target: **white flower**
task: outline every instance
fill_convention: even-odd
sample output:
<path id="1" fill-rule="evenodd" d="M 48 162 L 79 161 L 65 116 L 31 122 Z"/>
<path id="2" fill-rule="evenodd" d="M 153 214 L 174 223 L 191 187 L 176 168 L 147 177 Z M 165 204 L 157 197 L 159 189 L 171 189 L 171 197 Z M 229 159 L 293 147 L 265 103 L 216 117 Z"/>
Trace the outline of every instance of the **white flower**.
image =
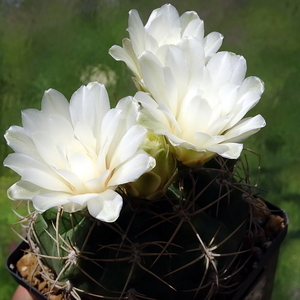
<path id="1" fill-rule="evenodd" d="M 10 127 L 5 135 L 8 145 L 16 152 L 8 155 L 3 164 L 12 169 L 20 175 L 21 179 L 7 190 L 9 197 L 13 200 L 32 200 L 35 209 L 41 212 L 56 206 L 63 206 L 66 211 L 73 212 L 87 207 L 91 215 L 100 220 L 112 222 L 118 218 L 123 202 L 122 197 L 114 190 L 120 185 L 137 180 L 144 173 L 152 169 L 155 165 L 155 160 L 139 148 L 145 137 L 147 130 L 141 126 L 136 124 L 136 108 L 130 97 L 122 99 L 115 109 L 110 109 L 109 101 L 106 90 L 103 85 L 94 82 L 82 87 L 74 93 L 69 103 L 61 93 L 51 89 L 45 92 L 42 102 L 42 110 L 28 109 L 22 112 L 22 121 L 23 127 L 15 126 Z"/>
<path id="2" fill-rule="evenodd" d="M 139 92 L 135 95 L 135 99 L 142 106 L 138 122 L 158 134 L 166 136 L 172 146 L 178 160 L 190 167 L 201 165 L 217 154 L 227 158 L 235 159 L 239 157 L 243 147 L 241 142 L 265 125 L 265 121 L 260 115 L 243 119 L 246 113 L 257 104 L 264 90 L 263 82 L 255 76 L 245 78 L 246 70 L 246 60 L 241 56 L 226 52 L 220 52 L 214 55 L 207 63 L 203 60 L 194 61 L 189 58 L 189 53 L 194 52 L 192 56 L 195 57 L 198 49 L 193 47 L 195 41 L 187 41 L 186 51 L 175 46 L 169 48 L 166 55 L 168 62 L 167 66 L 163 66 L 153 54 L 145 53 L 141 56 L 140 60 L 144 83 L 150 94 Z"/>
<path id="3" fill-rule="evenodd" d="M 168 64 L 168 57 L 167 52 L 171 44 L 172 45 L 180 47 L 185 39 L 194 40 L 198 48 L 197 56 L 190 57 L 195 65 L 199 59 L 208 60 L 221 47 L 223 36 L 219 33 L 215 32 L 211 33 L 204 37 L 204 27 L 203 22 L 199 17 L 196 12 L 192 11 L 186 12 L 180 16 L 175 8 L 170 4 L 164 4 L 161 8 L 157 9 L 152 12 L 146 25 L 144 26 L 136 10 L 129 11 L 129 26 L 128 30 L 130 39 L 126 38 L 123 41 L 123 48 L 115 45 L 109 51 L 112 56 L 117 60 L 124 61 L 136 76 L 135 80 L 139 89 L 145 90 L 143 83 L 144 74 L 141 69 L 140 62 L 141 55 L 146 52 L 156 57 L 163 67 Z"/>
<path id="4" fill-rule="evenodd" d="M 145 27 L 135 9 L 129 12 L 129 30 L 130 39 L 123 39 L 123 48 L 114 45 L 110 50 L 110 54 L 117 60 L 124 61 L 136 76 L 135 81 L 137 88 L 145 93 L 138 93 L 135 97 L 142 107 L 139 123 L 158 134 L 166 136 L 178 160 L 189 166 L 196 166 L 201 165 L 217 154 L 227 158 L 238 158 L 243 147 L 241 142 L 265 125 L 264 119 L 259 115 L 253 118 L 242 119 L 250 109 L 257 104 L 264 89 L 262 81 L 256 77 L 245 78 L 246 70 L 246 62 L 243 57 L 227 52 L 216 53 L 221 45 L 223 36 L 218 33 L 212 33 L 204 38 L 203 22 L 195 12 L 186 12 L 181 17 L 172 5 L 168 4 L 153 11 Z"/>

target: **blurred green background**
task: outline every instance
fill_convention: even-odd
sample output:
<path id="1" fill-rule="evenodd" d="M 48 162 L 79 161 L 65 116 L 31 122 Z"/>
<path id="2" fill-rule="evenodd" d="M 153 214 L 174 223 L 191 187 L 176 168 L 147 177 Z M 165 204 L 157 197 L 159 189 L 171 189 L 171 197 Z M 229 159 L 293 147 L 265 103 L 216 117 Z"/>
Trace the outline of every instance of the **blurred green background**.
<path id="1" fill-rule="evenodd" d="M 290 222 L 288 235 L 282 246 L 277 271 L 273 295 L 273 299 L 300 299 L 300 163 L 299 152 L 300 140 L 299 136 L 300 118 L 300 2 L 296 0 L 184 0 L 170 0 L 180 13 L 189 10 L 195 10 L 205 22 L 206 34 L 212 31 L 221 32 L 225 37 L 222 49 L 241 54 L 246 58 L 248 65 L 248 75 L 255 75 L 264 80 L 266 90 L 260 103 L 251 111 L 249 115 L 262 114 L 267 122 L 267 127 L 245 142 L 245 146 L 259 153 L 261 159 L 260 186 L 269 192 L 263 197 L 289 212 Z M 128 11 L 133 8 L 137 8 L 145 22 L 151 11 L 165 3 L 159 0 L 144 1 L 135 0 L 3 0 L 0 4 L 0 124 L 1 137 L 10 125 L 21 125 L 20 111 L 27 108 L 39 108 L 44 89 L 53 88 L 57 89 L 69 98 L 76 89 L 90 81 L 97 80 L 106 84 L 113 106 L 120 97 L 134 94 L 135 89 L 131 81 L 131 74 L 123 63 L 115 62 L 108 54 L 108 49 L 114 44 L 121 44 L 122 38 L 126 37 Z M 6 189 L 18 179 L 10 170 L 0 167 L 0 203 L 1 207 L 0 222 L 0 300 L 10 298 L 17 284 L 9 277 L 4 265 L 6 257 L 20 240 L 10 229 L 12 223 L 18 220 L 11 210 L 16 205 L 6 198 Z M 10 151 L 2 137 L 0 143 L 0 155 L 2 161 Z M 253 171 L 258 166 L 253 162 Z"/>

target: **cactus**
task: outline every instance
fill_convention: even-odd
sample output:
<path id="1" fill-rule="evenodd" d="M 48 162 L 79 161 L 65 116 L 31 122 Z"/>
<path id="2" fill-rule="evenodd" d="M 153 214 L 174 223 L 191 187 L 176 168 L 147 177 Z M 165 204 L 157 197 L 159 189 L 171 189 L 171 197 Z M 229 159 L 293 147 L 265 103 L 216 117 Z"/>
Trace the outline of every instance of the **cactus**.
<path id="1" fill-rule="evenodd" d="M 27 239 L 30 248 L 27 252 L 35 254 L 41 267 L 39 277 L 49 280 L 47 293 L 54 293 L 64 299 L 223 299 L 229 299 L 239 287 L 247 274 L 246 270 L 251 269 L 254 262 L 258 259 L 255 250 L 262 248 L 262 244 L 274 237 L 278 232 L 267 235 L 262 229 L 271 214 L 266 206 L 257 206 L 258 201 L 262 203 L 254 193 L 258 191 L 248 183 L 247 174 L 241 175 L 244 168 L 241 161 L 229 162 L 219 157 L 199 168 L 180 170 L 176 179 L 162 198 L 150 201 L 146 199 L 132 197 L 121 191 L 125 204 L 117 221 L 113 223 L 102 222 L 93 218 L 85 210 L 71 214 L 65 212 L 60 208 L 53 208 L 42 214 L 32 213 L 29 222 Z M 54 275 L 49 279 L 49 268 Z"/>
<path id="2" fill-rule="evenodd" d="M 8 189 L 8 197 L 13 200 L 31 200 L 35 210 L 20 222 L 27 221 L 28 256 L 19 263 L 19 272 L 32 268 L 32 273 L 22 275 L 51 299 L 208 299 L 230 299 L 248 274 L 267 242 L 271 241 L 284 224 L 280 218 L 273 216 L 264 202 L 257 197 L 258 189 L 250 184 L 248 165 L 240 157 L 244 140 L 265 126 L 265 121 L 261 115 L 244 118 L 245 114 L 258 102 L 264 89 L 263 81 L 254 76 L 246 78 L 246 62 L 243 57 L 230 52 L 217 52 L 224 38 L 218 33 L 211 33 L 204 38 L 203 22 L 195 12 L 186 12 L 181 17 L 172 5 L 168 4 L 153 11 L 145 27 L 134 9 L 130 13 L 128 31 L 131 39 L 123 39 L 123 48 L 115 45 L 108 51 L 115 59 L 124 61 L 132 71 L 138 91 L 135 95 L 123 98 L 111 110 L 105 86 L 96 82 L 83 86 L 72 95 L 70 102 L 60 93 L 51 89 L 44 93 L 41 110 L 24 110 L 22 118 L 23 127 L 13 126 L 4 134 L 8 144 L 15 152 L 5 159 L 4 164 L 19 174 L 22 178 Z M 36 267 L 29 268 L 28 260 Z"/>

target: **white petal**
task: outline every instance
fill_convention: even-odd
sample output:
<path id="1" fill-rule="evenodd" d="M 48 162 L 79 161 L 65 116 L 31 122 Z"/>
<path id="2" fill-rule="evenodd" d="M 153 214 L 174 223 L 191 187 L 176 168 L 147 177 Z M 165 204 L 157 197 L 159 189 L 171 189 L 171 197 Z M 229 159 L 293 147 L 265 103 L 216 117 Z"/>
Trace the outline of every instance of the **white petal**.
<path id="1" fill-rule="evenodd" d="M 118 136 L 123 136 L 123 132 L 127 130 L 126 129 L 126 128 L 122 130 L 122 132 L 118 132 L 119 127 L 119 123 L 121 119 L 120 116 L 123 112 L 119 109 L 113 108 L 115 109 L 110 109 L 105 115 L 102 122 L 101 127 L 101 133 L 99 139 L 100 139 L 100 143 L 99 144 L 101 148 L 104 145 L 108 142 L 108 147 L 109 147 L 112 140 L 118 133 L 120 135 Z"/>
<path id="2" fill-rule="evenodd" d="M 74 93 L 71 98 L 70 103 L 70 111 L 73 125 L 75 126 L 78 122 L 86 124 L 93 130 L 95 137 L 98 137 L 101 126 L 102 120 L 104 116 L 110 108 L 110 105 L 106 89 L 102 84 L 95 82 L 91 82 L 87 86 L 83 86 Z"/>
<path id="3" fill-rule="evenodd" d="M 76 203 L 72 202 L 68 202 L 63 205 L 63 210 L 66 212 L 72 213 L 83 209 L 87 206 L 82 206 Z"/>
<path id="4" fill-rule="evenodd" d="M 67 143 L 73 135 L 73 129 L 68 119 L 64 118 L 63 116 L 54 114 L 50 115 L 43 112 L 31 109 L 26 110 L 22 111 L 22 120 L 23 126 L 27 133 L 29 135 L 38 131 L 45 132 L 49 135 L 55 137 L 55 142 L 62 143 Z"/>
<path id="5" fill-rule="evenodd" d="M 32 200 L 33 197 L 37 195 L 49 191 L 33 184 L 30 182 L 22 180 L 20 180 L 14 184 L 8 189 L 7 194 L 9 199 L 14 200 Z"/>
<path id="6" fill-rule="evenodd" d="M 157 110 L 162 111 L 168 119 L 169 121 L 170 127 L 174 126 L 178 132 L 182 133 L 182 130 L 179 123 L 178 123 L 176 119 L 176 115 L 174 114 L 173 113 L 169 107 L 164 103 L 160 103 L 158 107 L 157 106 Z"/>
<path id="7" fill-rule="evenodd" d="M 181 110 L 179 118 L 178 117 L 183 134 L 183 138 L 191 142 L 193 141 L 195 131 L 196 132 L 207 132 L 208 127 L 210 123 L 210 121 L 212 114 L 212 110 L 207 100 L 200 97 L 200 96 L 196 96 L 191 99 L 186 99 L 186 100 L 181 107 Z"/>
<path id="8" fill-rule="evenodd" d="M 110 164 L 113 156 L 114 151 L 116 148 L 119 142 L 122 138 L 127 130 L 128 129 L 119 125 L 122 119 L 121 115 L 122 111 L 119 109 L 115 108 L 108 111 L 106 115 L 104 116 L 101 128 L 101 132 L 99 145 L 100 149 L 99 148 L 98 163 L 98 170 L 102 171 L 106 170 Z"/>
<path id="9" fill-rule="evenodd" d="M 29 138 L 27 133 L 25 129 L 21 127 L 17 126 L 11 126 L 6 132 L 4 136 L 7 142 L 8 146 L 9 146 L 17 153 L 22 153 L 25 155 L 33 157 L 35 160 L 42 161 L 42 159 L 37 150 L 32 140 Z"/>
<path id="10" fill-rule="evenodd" d="M 226 83 L 228 84 L 225 84 L 220 88 L 218 93 L 219 95 L 222 100 L 222 102 L 219 107 L 221 111 L 219 111 L 221 116 L 228 115 L 233 112 L 239 111 L 236 109 L 237 105 L 237 95 L 239 86 L 235 84 L 230 83 Z"/>
<path id="11" fill-rule="evenodd" d="M 223 39 L 223 35 L 217 32 L 213 32 L 209 34 L 204 38 L 204 45 L 205 55 L 207 59 L 207 61 L 218 51 L 222 44 Z"/>
<path id="12" fill-rule="evenodd" d="M 188 37 L 192 36 L 198 38 L 196 39 L 202 40 L 204 36 L 204 24 L 203 20 L 200 19 L 196 12 L 190 11 L 183 13 L 180 18 L 182 30 L 182 32 L 181 36 L 184 37 Z"/>
<path id="13" fill-rule="evenodd" d="M 210 151 L 217 153 L 223 157 L 231 159 L 237 159 L 240 155 L 241 152 L 243 148 L 243 146 L 242 144 L 234 143 L 224 143 L 208 147 L 207 149 Z"/>
<path id="14" fill-rule="evenodd" d="M 141 68 L 141 70 L 144 82 L 150 92 L 155 100 L 159 103 L 165 99 L 166 99 L 165 85 L 164 80 L 164 75 L 163 68 L 161 64 L 158 60 L 152 53 L 148 52 L 144 52 L 141 56 L 139 60 Z"/>
<path id="15" fill-rule="evenodd" d="M 61 155 L 61 153 L 49 134 L 47 133 L 49 132 L 35 132 L 32 136 L 32 140 L 34 141 L 36 148 L 40 156 L 42 157 L 46 164 L 59 169 L 63 169 L 67 167 L 67 162 L 65 158 Z"/>
<path id="16" fill-rule="evenodd" d="M 189 80 L 189 70 L 186 58 L 182 50 L 177 47 L 170 45 L 168 51 L 166 55 L 165 67 L 167 67 L 171 70 L 177 84 L 178 95 L 178 99 L 184 97 L 186 92 Z"/>
<path id="17" fill-rule="evenodd" d="M 169 3 L 168 3 L 166 4 L 165 4 L 159 8 L 154 10 L 151 14 L 145 26 L 146 28 L 150 26 L 153 21 L 160 16 L 166 16 L 166 19 L 168 19 L 169 23 L 173 25 L 174 26 L 178 26 L 180 25 L 179 20 L 179 16 L 178 12 L 174 6 Z"/>
<path id="18" fill-rule="evenodd" d="M 91 179 L 92 178 L 99 177 L 99 172 L 96 166 L 96 162 L 89 156 L 85 153 L 82 153 L 74 152 L 69 154 L 68 158 L 71 170 L 73 173 L 77 174 L 77 175 L 83 183 L 84 183 Z"/>
<path id="19" fill-rule="evenodd" d="M 129 96 L 124 98 L 123 98 L 117 103 L 116 108 L 121 110 L 122 111 L 121 115 L 122 119 L 122 125 L 123 123 L 125 128 L 129 128 L 132 126 L 137 124 L 137 117 L 139 109 L 139 106 L 136 101 L 134 101 L 133 97 Z"/>
<path id="20" fill-rule="evenodd" d="M 76 137 L 84 147 L 85 149 L 89 154 L 92 158 L 96 159 L 97 151 L 97 140 L 93 133 L 92 128 L 85 123 L 80 123 L 80 122 L 75 125 L 74 129 L 74 133 Z"/>
<path id="21" fill-rule="evenodd" d="M 210 125 L 206 132 L 208 134 L 211 136 L 216 136 L 214 135 L 222 134 L 225 130 L 226 127 L 224 127 L 228 124 L 229 118 L 228 116 L 222 116 L 216 120 L 211 124 Z"/>
<path id="22" fill-rule="evenodd" d="M 32 135 L 36 133 L 37 132 L 47 132 L 47 136 L 48 134 L 55 144 L 64 144 L 68 143 L 72 141 L 74 135 L 73 131 L 73 127 L 70 122 L 70 121 L 63 117 L 64 116 L 56 115 L 41 115 L 42 119 L 40 123 L 35 125 L 37 126 L 32 130 Z"/>
<path id="23" fill-rule="evenodd" d="M 132 97 L 128 97 L 121 99 L 116 108 L 109 111 L 103 120 L 102 133 L 102 138 L 106 137 L 106 141 L 101 144 L 107 143 L 102 150 L 107 152 L 99 155 L 106 155 L 106 160 L 99 161 L 99 165 L 100 171 L 109 168 L 112 170 L 119 164 L 123 162 L 131 156 L 135 152 L 142 142 L 143 138 L 146 133 L 146 129 L 139 126 L 137 126 L 138 104 L 134 101 Z"/>
<path id="24" fill-rule="evenodd" d="M 27 133 L 35 132 L 37 129 L 42 130 L 46 130 L 48 129 L 47 124 L 47 122 L 45 122 L 45 117 L 47 118 L 48 116 L 40 111 L 39 111 L 35 109 L 26 109 L 21 112 L 23 128 L 25 129 Z"/>
<path id="25" fill-rule="evenodd" d="M 248 111 L 256 105 L 260 99 L 262 94 L 264 90 L 264 86 L 262 81 L 256 77 L 247 77 L 244 81 L 238 92 L 237 97 L 237 101 L 235 105 L 232 110 L 232 116 L 225 129 L 228 129 L 232 127 L 242 119 Z"/>
<path id="26" fill-rule="evenodd" d="M 93 178 L 88 181 L 85 183 L 85 187 L 88 192 L 97 192 L 99 193 L 104 191 L 107 187 L 107 183 L 113 171 L 109 170 L 107 170 L 103 173 L 102 173 L 101 177 Z M 112 188 L 111 186 L 110 188 Z M 115 188 L 114 186 L 113 188 Z"/>
<path id="27" fill-rule="evenodd" d="M 247 77 L 243 82 L 239 90 L 239 94 L 238 96 L 240 97 L 245 94 L 250 92 L 254 94 L 256 94 L 260 97 L 261 95 L 264 91 L 264 85 L 263 81 L 259 78 L 255 76 L 249 76 L 251 77 Z"/>
<path id="28" fill-rule="evenodd" d="M 145 26 L 145 28 L 149 34 L 157 40 L 160 44 L 165 43 L 169 43 L 175 44 L 180 37 L 180 24 L 179 15 L 176 9 L 171 4 L 166 4 L 156 11 L 150 15 L 149 19 Z"/>
<path id="29" fill-rule="evenodd" d="M 225 140 L 224 136 L 211 136 L 205 133 L 201 132 L 197 132 L 196 134 L 195 132 L 195 145 L 200 149 L 208 149 L 214 145 L 221 143 Z"/>
<path id="30" fill-rule="evenodd" d="M 109 189 L 104 192 L 89 200 L 87 204 L 89 212 L 95 218 L 105 222 L 113 222 L 118 218 L 123 204 L 123 200 L 121 196 L 116 192 L 112 190 Z"/>
<path id="31" fill-rule="evenodd" d="M 135 125 L 128 129 L 128 130 L 124 136 L 118 144 L 114 152 L 113 158 L 109 166 L 112 170 L 116 168 L 116 167 L 124 162 L 135 154 L 143 141 L 145 136 L 147 132 L 147 129 L 139 125 Z"/>
<path id="32" fill-rule="evenodd" d="M 131 41 L 127 39 L 123 39 L 123 48 L 119 46 L 115 45 L 113 46 L 109 49 L 109 53 L 115 60 L 120 61 L 124 61 L 129 68 L 130 69 L 131 69 L 136 76 L 140 76 L 140 70 L 138 66 L 138 62 L 137 57 L 132 47 Z"/>
<path id="33" fill-rule="evenodd" d="M 226 132 L 225 135 L 226 141 L 231 142 L 241 142 L 245 140 L 248 137 L 252 135 L 258 131 L 263 127 L 267 124 L 266 123 L 264 119 L 261 115 L 256 115 L 258 116 L 246 118 L 242 120 L 235 126 L 231 129 Z"/>
<path id="34" fill-rule="evenodd" d="M 21 176 L 22 176 L 25 170 L 29 168 L 34 168 L 42 170 L 45 172 L 51 172 L 51 169 L 47 166 L 39 161 L 38 161 L 33 158 L 22 153 L 10 153 L 3 162 L 4 166 L 11 168 L 13 170 Z"/>
<path id="35" fill-rule="evenodd" d="M 66 170 L 58 169 L 53 170 L 62 178 L 72 186 L 71 189 L 72 189 L 74 193 L 76 193 L 80 194 L 85 192 L 83 185 L 79 177 L 74 173 L 70 171 Z"/>
<path id="36" fill-rule="evenodd" d="M 152 53 L 157 53 L 159 49 L 159 47 L 158 40 L 149 33 L 147 32 L 145 32 L 145 39 L 144 41 L 145 45 L 145 49 L 147 49 L 143 52 L 148 51 Z M 139 55 L 138 59 L 140 57 Z"/>
<path id="37" fill-rule="evenodd" d="M 73 139 L 74 134 L 73 130 L 73 126 L 71 125 L 70 121 L 61 116 L 57 115 L 51 115 L 49 118 L 48 122 L 48 126 L 47 131 L 49 136 L 50 134 L 53 140 L 56 144 L 65 144 L 71 142 Z M 39 128 L 36 128 L 36 131 L 39 131 Z"/>
<path id="38" fill-rule="evenodd" d="M 202 69 L 205 65 L 205 55 L 202 41 L 192 37 L 190 37 L 182 40 L 182 41 L 179 45 L 180 49 L 182 49 L 184 55 L 188 63 L 188 74 L 189 86 L 194 88 L 198 86 L 201 80 L 202 72 L 203 74 L 203 69 Z"/>
<path id="39" fill-rule="evenodd" d="M 22 178 L 23 180 L 28 181 L 42 188 L 47 189 L 53 191 L 59 191 L 63 192 L 72 193 L 71 189 L 70 188 L 63 179 L 59 178 L 58 174 L 56 177 L 51 174 L 44 172 L 43 171 L 38 169 L 29 168 L 24 171 Z"/>
<path id="40" fill-rule="evenodd" d="M 123 184 L 137 180 L 144 173 L 149 171 L 155 167 L 155 159 L 144 152 L 144 151 L 141 150 L 138 152 L 132 157 L 116 169 L 112 177 L 109 181 L 109 186 L 115 186 Z"/>
<path id="41" fill-rule="evenodd" d="M 144 26 L 137 11 L 133 9 L 129 13 L 129 18 L 128 22 L 129 26 L 128 31 L 130 35 L 130 38 L 132 42 L 132 47 L 137 57 L 143 52 L 145 48 L 144 41 Z"/>
<path id="42" fill-rule="evenodd" d="M 50 208 L 63 205 L 67 203 L 68 203 L 68 199 L 70 195 L 66 193 L 55 192 L 51 192 L 53 193 L 49 193 L 37 195 L 33 198 L 33 205 L 36 210 L 40 212 L 43 212 Z"/>
<path id="43" fill-rule="evenodd" d="M 187 149 L 191 149 L 196 150 L 196 146 L 192 143 L 188 142 L 174 134 L 173 134 L 170 132 L 162 132 L 157 131 L 157 134 L 161 134 L 165 135 L 171 144 L 172 145 L 175 147 L 178 146 L 186 147 Z"/>
<path id="44" fill-rule="evenodd" d="M 162 134 L 162 132 L 167 132 L 170 130 L 169 127 L 168 120 L 165 121 L 165 123 L 163 123 L 154 118 L 146 111 L 143 114 L 143 110 L 139 116 L 138 122 L 145 127 L 150 130 L 158 134 Z"/>
<path id="45" fill-rule="evenodd" d="M 45 91 L 42 101 L 42 111 L 46 114 L 55 114 L 63 116 L 66 119 L 70 121 L 71 120 L 70 115 L 69 108 L 69 104 L 68 100 L 64 97 L 64 95 L 57 91 L 53 89 L 48 89 L 50 90 Z"/>
<path id="46" fill-rule="evenodd" d="M 246 61 L 242 56 L 236 55 L 232 53 L 226 52 L 219 52 L 212 57 L 208 62 L 207 67 L 210 71 L 210 75 L 215 85 L 219 87 L 229 81 L 235 84 L 241 84 L 245 76 L 246 70 Z"/>
<path id="47" fill-rule="evenodd" d="M 88 201 L 96 197 L 98 197 L 98 193 L 88 193 L 84 194 L 72 196 L 69 197 L 69 201 L 73 203 L 76 203 L 82 206 L 86 206 L 87 201 Z"/>

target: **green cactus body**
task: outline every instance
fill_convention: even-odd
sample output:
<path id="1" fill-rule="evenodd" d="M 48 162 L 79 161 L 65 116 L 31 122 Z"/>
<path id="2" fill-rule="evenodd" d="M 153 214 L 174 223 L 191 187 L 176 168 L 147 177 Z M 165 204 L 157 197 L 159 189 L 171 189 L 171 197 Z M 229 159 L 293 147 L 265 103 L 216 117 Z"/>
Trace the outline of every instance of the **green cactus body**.
<path id="1" fill-rule="evenodd" d="M 168 190 L 165 196 L 157 200 L 150 200 L 133 198 L 124 194 L 124 206 L 118 220 L 113 223 L 101 222 L 90 217 L 86 211 L 70 214 L 57 209 L 52 209 L 41 215 L 37 215 L 33 223 L 33 230 L 29 232 L 29 238 L 39 250 L 42 263 L 48 266 L 57 275 L 53 285 L 61 285 L 65 299 L 71 297 L 85 299 L 153 299 L 217 299 L 225 299 L 238 288 L 243 279 L 245 267 L 251 259 L 255 239 L 249 242 L 249 233 L 256 226 L 251 213 L 251 203 L 244 200 L 245 196 L 253 197 L 250 193 L 243 190 L 241 181 L 232 177 L 234 171 L 224 164 L 216 164 L 216 159 L 202 168 L 179 172 L 177 180 Z"/>

